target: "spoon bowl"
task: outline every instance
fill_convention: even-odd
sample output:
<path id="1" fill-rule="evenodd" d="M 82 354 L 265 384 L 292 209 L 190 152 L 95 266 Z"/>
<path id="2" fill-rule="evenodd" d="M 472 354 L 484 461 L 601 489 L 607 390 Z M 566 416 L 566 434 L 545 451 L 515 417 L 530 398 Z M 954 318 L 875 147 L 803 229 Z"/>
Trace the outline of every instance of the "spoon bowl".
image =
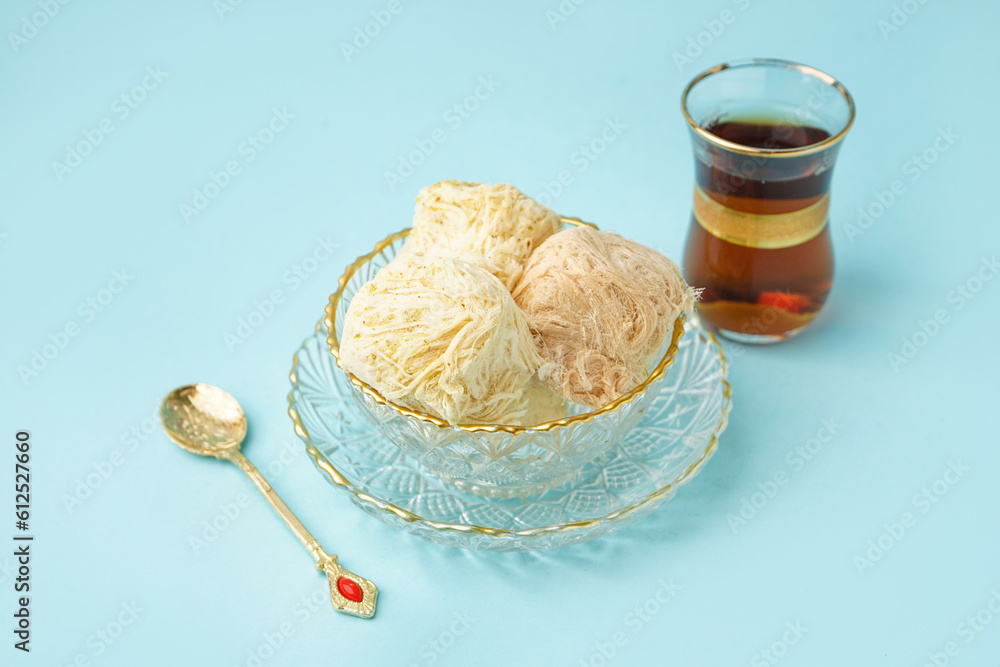
<path id="1" fill-rule="evenodd" d="M 172 441 L 187 451 L 198 455 L 218 457 L 228 450 L 238 450 L 247 432 L 247 419 L 240 405 L 230 394 L 215 386 L 200 383 L 180 387 L 170 392 L 163 400 L 160 411 L 161 421 L 168 436 Z"/>

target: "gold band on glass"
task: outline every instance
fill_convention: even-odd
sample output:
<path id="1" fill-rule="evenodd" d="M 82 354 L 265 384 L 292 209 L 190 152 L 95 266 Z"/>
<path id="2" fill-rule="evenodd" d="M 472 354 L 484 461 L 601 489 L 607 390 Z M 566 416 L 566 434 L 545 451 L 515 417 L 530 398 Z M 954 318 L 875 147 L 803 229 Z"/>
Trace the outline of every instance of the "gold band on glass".
<path id="1" fill-rule="evenodd" d="M 828 219 L 830 197 L 827 193 L 817 202 L 805 208 L 792 212 L 777 214 L 759 214 L 736 210 L 725 206 L 711 198 L 701 187 L 696 185 L 694 197 L 694 215 L 700 225 L 713 236 L 734 244 L 752 248 L 775 249 L 799 245 L 813 238 L 822 232 Z"/>

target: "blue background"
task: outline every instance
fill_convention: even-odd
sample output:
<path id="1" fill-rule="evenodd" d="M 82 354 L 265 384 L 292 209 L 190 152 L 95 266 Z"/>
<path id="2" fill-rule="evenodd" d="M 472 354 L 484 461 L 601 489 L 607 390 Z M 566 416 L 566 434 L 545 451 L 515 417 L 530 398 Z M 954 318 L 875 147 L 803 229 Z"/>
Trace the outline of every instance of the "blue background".
<path id="1" fill-rule="evenodd" d="M 244 2 L 225 11 L 212 3 L 50 2 L 53 16 L 34 32 L 23 25 L 46 3 L 15 0 L 1 10 L 0 253 L 4 502 L 12 504 L 13 435 L 30 429 L 33 445 L 32 653 L 12 649 L 13 559 L 0 549 L 0 664 L 246 665 L 275 632 L 284 637 L 266 665 L 593 664 L 762 665 L 773 650 L 782 665 L 923 665 L 953 642 L 949 665 L 996 665 L 1000 659 L 1000 589 L 996 420 L 1000 281 L 984 266 L 1000 249 L 996 212 L 997 4 L 985 2 L 896 3 L 898 30 L 886 31 L 895 9 L 889 0 L 812 3 L 775 0 L 562 3 L 557 2 L 409 2 L 355 54 L 343 50 L 388 2 Z M 291 356 L 316 321 L 345 264 L 390 232 L 408 225 L 418 188 L 448 178 L 511 183 L 538 197 L 566 169 L 573 181 L 548 202 L 561 213 L 591 220 L 680 258 L 689 217 L 692 177 L 689 141 L 677 100 L 694 74 L 721 61 L 750 56 L 780 57 L 812 64 L 843 80 L 860 108 L 835 173 L 832 219 L 838 274 L 831 300 L 813 330 L 786 345 L 750 349 L 730 345 L 735 408 L 715 459 L 674 501 L 644 521 L 596 542 L 539 554 L 486 554 L 441 547 L 391 529 L 360 512 L 317 475 L 285 414 Z M 239 398 L 253 424 L 245 451 L 323 544 L 382 587 L 378 617 L 366 622 L 300 603 L 325 587 L 306 554 L 238 470 L 188 455 L 166 441 L 154 419 L 159 400 L 172 387 L 196 381 L 218 384 Z M 179 210 L 232 159 L 240 170 L 189 223 Z M 439 127 L 445 139 L 393 188 L 385 175 Z M 69 173 L 52 165 L 103 122 L 113 130 Z M 251 161 L 244 140 L 267 126 L 276 108 L 294 116 Z M 577 150 L 598 136 L 610 118 L 626 126 L 583 171 Z M 837 423 L 836 435 L 804 466 L 786 457 L 818 434 L 825 418 Z M 744 526 L 730 518 L 778 473 L 787 479 Z M 277 290 L 277 304 L 238 345 L 225 337 Z M 860 235 L 857 208 L 871 208 L 898 179 L 904 189 Z M 459 124 L 447 112 L 476 91 L 481 76 L 497 84 Z M 203 549 L 191 546 L 214 518 L 235 506 L 241 513 Z M 930 503 L 917 495 L 943 478 L 951 462 L 969 468 Z M 65 343 L 36 375 L 22 373 L 51 336 Z M 669 603 L 652 605 L 662 580 L 680 587 Z M 891 547 L 869 566 L 858 562 L 880 540 Z M 905 363 L 893 363 L 905 340 L 920 345 Z M 619 631 L 626 641 L 609 660 L 601 654 Z M 4 545 L 13 531 L 13 511 L 2 508 Z M 965 284 L 981 288 L 967 300 L 953 291 Z M 634 608 L 659 608 L 639 624 Z M 909 161 L 928 152 L 924 171 Z M 912 514 L 903 534 L 893 524 Z"/>

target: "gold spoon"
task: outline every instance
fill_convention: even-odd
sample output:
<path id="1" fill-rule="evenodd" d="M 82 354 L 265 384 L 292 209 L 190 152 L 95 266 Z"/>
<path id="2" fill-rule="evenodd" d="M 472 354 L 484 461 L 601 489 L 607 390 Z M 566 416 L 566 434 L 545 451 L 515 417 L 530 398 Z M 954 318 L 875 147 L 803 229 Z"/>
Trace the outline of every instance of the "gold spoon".
<path id="1" fill-rule="evenodd" d="M 231 395 L 215 386 L 203 384 L 195 384 L 177 388 L 165 397 L 160 407 L 160 418 L 164 429 L 172 441 L 189 452 L 204 456 L 211 456 L 234 463 L 251 479 L 270 504 L 317 562 L 316 569 L 326 573 L 330 586 L 332 604 L 336 610 L 364 618 L 374 617 L 378 589 L 372 582 L 340 567 L 337 556 L 327 554 L 281 499 L 253 464 L 240 453 L 240 445 L 247 433 L 247 419 L 241 407 Z"/>

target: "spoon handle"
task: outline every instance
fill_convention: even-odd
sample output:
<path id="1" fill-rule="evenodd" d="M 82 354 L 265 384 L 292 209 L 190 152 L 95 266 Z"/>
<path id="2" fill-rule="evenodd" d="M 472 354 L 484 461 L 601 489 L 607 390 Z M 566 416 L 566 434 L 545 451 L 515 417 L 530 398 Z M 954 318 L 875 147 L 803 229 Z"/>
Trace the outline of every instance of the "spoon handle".
<path id="1" fill-rule="evenodd" d="M 337 556 L 327 554 L 311 534 L 282 500 L 256 467 L 236 449 L 222 451 L 219 456 L 237 465 L 254 483 L 268 502 L 317 562 L 316 568 L 326 574 L 331 589 L 331 602 L 336 610 L 364 618 L 373 618 L 378 590 L 374 583 L 347 570 L 339 565 Z"/>
<path id="2" fill-rule="evenodd" d="M 228 450 L 223 453 L 223 457 L 238 466 L 253 482 L 268 502 L 294 534 L 310 553 L 320 568 L 328 560 L 336 561 L 337 557 L 328 555 L 322 548 L 317 541 L 287 506 L 255 466 L 237 450 Z"/>

